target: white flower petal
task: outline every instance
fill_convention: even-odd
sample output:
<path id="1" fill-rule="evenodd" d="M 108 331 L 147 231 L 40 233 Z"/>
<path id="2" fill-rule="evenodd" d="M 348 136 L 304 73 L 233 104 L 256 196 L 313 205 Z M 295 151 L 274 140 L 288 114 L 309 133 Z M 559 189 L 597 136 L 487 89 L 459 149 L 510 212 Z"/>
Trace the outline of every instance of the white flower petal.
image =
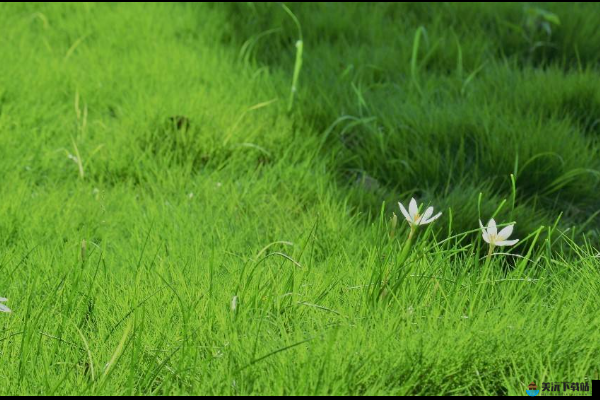
<path id="1" fill-rule="evenodd" d="M 417 203 L 415 199 L 413 198 L 412 198 L 409 205 L 409 211 L 411 219 L 414 220 L 418 213 L 419 212 Z"/>
<path id="2" fill-rule="evenodd" d="M 483 239 L 486 243 L 490 244 L 490 240 L 489 235 L 485 229 L 484 229 L 482 234 L 483 238 Z"/>
<path id="3" fill-rule="evenodd" d="M 0 312 L 9 313 L 11 313 L 11 311 L 8 307 L 1 303 L 8 301 L 8 300 L 4 298 L 0 298 Z"/>
<path id="4" fill-rule="evenodd" d="M 428 224 L 433 222 L 442 216 L 442 212 L 441 212 L 437 214 L 436 215 L 429 219 L 427 219 L 421 222 L 421 224 Z"/>
<path id="5" fill-rule="evenodd" d="M 410 215 L 403 205 L 403 204 L 399 202 L 399 204 L 398 202 L 401 211 L 405 218 L 410 222 L 412 222 L 412 217 L 411 219 Z"/>
<path id="6" fill-rule="evenodd" d="M 512 246 L 519 242 L 519 239 L 515 239 L 517 240 L 503 241 L 494 242 L 496 246 L 502 246 L 500 247 L 507 246 Z"/>
<path id="7" fill-rule="evenodd" d="M 493 236 L 497 236 L 497 227 L 496 223 L 494 219 L 491 219 L 488 224 L 487 231 L 488 234 L 493 237 Z"/>
<path id="8" fill-rule="evenodd" d="M 433 215 L 434 209 L 433 207 L 428 207 L 430 208 L 427 208 L 422 217 L 422 218 L 424 221 L 427 220 Z"/>
<path id="9" fill-rule="evenodd" d="M 499 232 L 497 236 L 500 241 L 503 241 L 509 238 L 513 231 L 514 225 L 515 224 L 507 226 Z"/>
<path id="10" fill-rule="evenodd" d="M 482 231 L 482 234 L 483 238 L 486 243 L 490 243 L 489 236 L 487 229 L 479 219 L 479 224 Z"/>

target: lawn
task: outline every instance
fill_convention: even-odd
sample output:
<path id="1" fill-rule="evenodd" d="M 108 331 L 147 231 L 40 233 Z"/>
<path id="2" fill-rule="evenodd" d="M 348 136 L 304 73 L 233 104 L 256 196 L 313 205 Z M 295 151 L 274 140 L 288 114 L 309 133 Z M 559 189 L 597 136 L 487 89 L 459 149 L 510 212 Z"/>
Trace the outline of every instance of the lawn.
<path id="1" fill-rule="evenodd" d="M 600 35 L 596 3 L 4 3 L 0 8 L 0 299 L 0 338 L 0 395 L 525 395 L 529 383 L 561 382 L 592 384 L 600 372 Z M 436 221 L 411 228 L 399 207 L 413 198 L 443 214 Z M 515 245 L 489 248 L 480 227 L 493 217 L 502 227 L 514 225 Z"/>

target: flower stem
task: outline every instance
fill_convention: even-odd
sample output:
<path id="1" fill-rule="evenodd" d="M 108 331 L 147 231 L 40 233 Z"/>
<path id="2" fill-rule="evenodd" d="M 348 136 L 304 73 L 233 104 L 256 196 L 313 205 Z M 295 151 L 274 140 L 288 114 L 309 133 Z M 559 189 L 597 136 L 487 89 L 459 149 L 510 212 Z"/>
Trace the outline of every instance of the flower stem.
<path id="1" fill-rule="evenodd" d="M 404 245 L 398 261 L 399 266 L 401 266 L 405 262 L 409 255 L 412 246 L 412 242 L 416 231 L 416 227 L 413 225 L 411 225 L 411 229 L 407 240 Z"/>
<path id="2" fill-rule="evenodd" d="M 415 225 L 411 225 L 410 234 L 409 232 L 408 242 L 411 242 L 414 235 L 416 231 L 416 227 Z"/>
<path id="3" fill-rule="evenodd" d="M 484 269 L 487 270 L 491 262 L 493 253 L 495 249 L 495 247 L 494 245 L 490 245 L 488 253 L 486 257 L 486 261 L 484 265 Z"/>
<path id="4" fill-rule="evenodd" d="M 412 241 L 417 227 L 411 225 L 411 229 L 408 237 L 406 241 L 398 258 L 397 264 L 397 268 L 400 268 L 404 263 L 408 257 L 410 253 L 412 246 Z M 391 270 L 387 270 L 385 277 L 382 283 L 382 286 L 380 292 L 380 297 L 385 295 L 392 271 Z"/>
<path id="5" fill-rule="evenodd" d="M 492 256 L 495 249 L 495 245 L 490 245 L 488 254 L 486 258 L 489 260 Z"/>

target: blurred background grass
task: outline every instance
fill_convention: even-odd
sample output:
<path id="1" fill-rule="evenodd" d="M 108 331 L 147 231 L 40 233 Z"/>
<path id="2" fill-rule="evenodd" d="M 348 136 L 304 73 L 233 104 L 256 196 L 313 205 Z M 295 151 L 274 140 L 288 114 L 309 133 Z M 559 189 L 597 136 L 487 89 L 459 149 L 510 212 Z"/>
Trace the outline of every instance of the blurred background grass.
<path id="1" fill-rule="evenodd" d="M 330 131 L 324 154 L 336 153 L 330 163 L 342 185 L 367 179 L 364 189 L 377 189 L 375 196 L 363 195 L 354 199 L 365 210 L 377 209 L 382 197 L 390 201 L 414 195 L 438 205 L 452 206 L 457 230 L 472 228 L 479 192 L 484 192 L 482 214 L 488 217 L 501 200 L 512 197 L 511 173 L 516 179 L 516 210 L 506 207 L 501 215 L 518 220 L 521 234 L 553 221 L 564 213 L 563 226 L 598 229 L 598 135 L 600 131 L 600 100 L 598 62 L 600 55 L 600 35 L 592 26 L 600 9 L 598 3 L 382 3 L 358 4 L 336 3 L 295 3 L 292 8 L 301 25 L 304 42 L 304 63 L 295 114 L 311 134 L 320 136 Z M 282 74 L 291 74 L 295 57 L 294 42 L 299 38 L 293 21 L 279 5 L 258 3 L 228 3 L 227 10 L 232 29 L 227 42 L 235 47 L 250 43 L 244 59 Z"/>
<path id="2" fill-rule="evenodd" d="M 306 394 L 522 394 L 530 382 L 597 379 L 599 350 L 597 229 L 600 113 L 598 3 L 287 3 L 288 11 L 278 3 L 0 3 L 0 296 L 8 298 L 13 314 L 0 318 L 0 394 Z M 378 271 L 395 266 L 400 246 L 385 223 L 399 199 L 405 202 L 411 195 L 436 206 L 445 216 L 422 235 L 408 264 L 411 272 L 390 304 L 380 307 L 371 305 L 369 283 Z M 497 219 L 518 221 L 514 237 L 524 239 L 543 225 L 553 225 L 561 213 L 560 230 L 569 229 L 583 244 L 525 239 L 514 250 L 527 257 L 497 258 L 483 279 L 478 255 L 481 239 L 439 242 L 445 234 L 477 230 L 477 218 L 488 219 L 505 199 Z M 295 68 L 300 73 L 291 111 L 288 103 Z M 301 69 L 296 68 L 299 39 L 303 44 Z"/>

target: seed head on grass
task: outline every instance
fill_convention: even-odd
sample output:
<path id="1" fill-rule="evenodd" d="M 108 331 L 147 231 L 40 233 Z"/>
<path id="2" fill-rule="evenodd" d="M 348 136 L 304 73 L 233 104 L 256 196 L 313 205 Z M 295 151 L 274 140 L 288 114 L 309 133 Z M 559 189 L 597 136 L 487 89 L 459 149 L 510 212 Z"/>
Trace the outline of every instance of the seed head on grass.
<path id="1" fill-rule="evenodd" d="M 1 303 L 3 303 L 9 301 L 5 298 L 0 298 L 0 312 L 7 313 L 11 313 L 12 311 L 5 305 Z"/>

